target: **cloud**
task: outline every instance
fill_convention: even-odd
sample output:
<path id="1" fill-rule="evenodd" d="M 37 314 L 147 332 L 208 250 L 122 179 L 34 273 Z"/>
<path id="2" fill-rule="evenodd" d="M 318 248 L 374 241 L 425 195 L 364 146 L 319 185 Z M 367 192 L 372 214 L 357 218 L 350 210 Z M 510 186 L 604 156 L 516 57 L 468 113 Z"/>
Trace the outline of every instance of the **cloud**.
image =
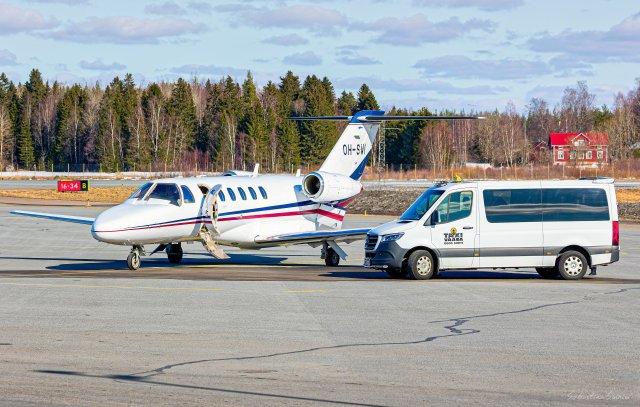
<path id="1" fill-rule="evenodd" d="M 438 94 L 455 95 L 493 95 L 505 92 L 510 89 L 500 86 L 496 87 L 483 85 L 466 87 L 456 86 L 448 82 L 442 81 L 433 81 L 418 79 L 382 79 L 375 77 L 353 77 L 339 80 L 334 83 L 338 88 L 353 89 L 358 89 L 362 83 L 365 83 L 373 89 L 395 92 L 433 92 Z"/>
<path id="2" fill-rule="evenodd" d="M 261 42 L 275 45 L 286 46 L 295 46 L 307 44 L 310 42 L 307 39 L 297 34 L 287 34 L 289 35 L 274 36 L 266 38 Z"/>
<path id="3" fill-rule="evenodd" d="M 175 67 L 170 70 L 172 73 L 188 75 L 196 75 L 201 74 L 223 76 L 245 76 L 249 70 L 245 69 L 240 69 L 231 67 L 227 67 L 212 65 L 187 64 L 177 67 Z"/>
<path id="4" fill-rule="evenodd" d="M 6 49 L 0 49 L 0 66 L 8 66 L 15 65 L 17 64 L 17 60 L 16 55 Z"/>
<path id="5" fill-rule="evenodd" d="M 99 59 L 92 61 L 81 61 L 79 64 L 80 67 L 86 70 L 107 71 L 122 70 L 127 69 L 125 65 L 115 62 L 109 64 L 103 62 Z"/>
<path id="6" fill-rule="evenodd" d="M 320 65 L 322 62 L 322 58 L 318 55 L 311 51 L 306 51 L 308 52 L 297 53 L 287 56 L 283 58 L 283 63 L 295 65 L 311 66 Z"/>
<path id="7" fill-rule="evenodd" d="M 485 11 L 498 11 L 516 8 L 521 6 L 524 4 L 524 0 L 414 0 L 414 5 L 433 7 L 462 8 L 476 8 Z"/>
<path id="8" fill-rule="evenodd" d="M 462 22 L 457 17 L 453 17 L 447 20 L 439 22 L 432 22 L 423 14 L 418 14 L 404 18 L 388 17 L 373 22 L 362 25 L 358 24 L 358 29 L 362 29 L 370 31 L 377 31 L 381 34 L 374 41 L 395 45 L 416 46 L 426 43 L 436 43 L 443 42 L 458 38 L 471 31 L 480 31 L 489 32 L 493 31 L 495 24 L 489 20 L 473 19 Z"/>
<path id="9" fill-rule="evenodd" d="M 347 26 L 348 22 L 347 17 L 338 11 L 314 5 L 294 5 L 271 9 L 267 8 L 233 4 L 229 4 L 216 7 L 216 11 L 230 13 L 236 15 L 236 23 L 259 28 L 282 28 L 306 30 L 324 34 L 335 34 L 342 28 Z"/>
<path id="10" fill-rule="evenodd" d="M 187 8 L 194 12 L 196 12 L 202 14 L 210 15 L 213 10 L 213 8 L 210 3 L 198 1 L 192 1 L 188 3 Z"/>
<path id="11" fill-rule="evenodd" d="M 343 64 L 348 65 L 371 65 L 380 64 L 381 62 L 374 58 L 368 56 L 362 55 L 355 50 L 353 46 L 344 46 L 339 48 L 337 53 L 338 55 L 337 61 Z"/>
<path id="12" fill-rule="evenodd" d="M 640 23 L 640 12 L 627 18 L 605 31 L 599 30 L 578 31 L 566 30 L 558 34 L 543 33 L 529 40 L 528 45 L 533 51 L 561 53 L 580 58 L 585 61 L 596 62 L 612 61 L 617 62 L 636 62 L 640 61 Z"/>
<path id="13" fill-rule="evenodd" d="M 434 77 L 447 77 L 467 79 L 483 79 L 504 80 L 523 79 L 552 73 L 553 71 L 547 63 L 542 61 L 533 61 L 518 59 L 497 59 L 493 60 L 487 59 L 482 60 L 474 59 L 460 55 L 449 55 L 428 59 L 419 60 L 414 66 L 422 72 L 423 76 Z"/>
<path id="14" fill-rule="evenodd" d="M 12 5 L 0 3 L 0 34 L 12 34 L 52 28 L 56 26 L 57 22 L 53 19 L 47 19 L 40 13 L 38 11 L 20 8 Z"/>
<path id="15" fill-rule="evenodd" d="M 152 14 L 166 16 L 173 16 L 182 15 L 186 14 L 186 10 L 176 3 L 172 1 L 165 1 L 167 2 L 156 4 L 150 4 L 145 7 L 145 12 Z"/>
<path id="16" fill-rule="evenodd" d="M 70 23 L 60 29 L 50 32 L 46 36 L 57 40 L 81 43 L 88 43 L 147 44 L 157 44 L 159 40 L 203 32 L 207 29 L 204 24 L 197 24 L 187 19 L 175 18 L 142 19 L 128 16 L 110 16 L 108 17 L 91 17 L 82 22 Z"/>
<path id="17" fill-rule="evenodd" d="M 568 55 L 563 55 L 552 58 L 549 62 L 549 65 L 557 72 L 556 77 L 572 77 L 577 75 L 582 76 L 594 76 L 593 66 L 590 64 Z"/>
<path id="18" fill-rule="evenodd" d="M 57 3 L 61 4 L 74 5 L 88 4 L 91 2 L 88 0 L 28 0 L 29 2 L 36 3 Z"/>

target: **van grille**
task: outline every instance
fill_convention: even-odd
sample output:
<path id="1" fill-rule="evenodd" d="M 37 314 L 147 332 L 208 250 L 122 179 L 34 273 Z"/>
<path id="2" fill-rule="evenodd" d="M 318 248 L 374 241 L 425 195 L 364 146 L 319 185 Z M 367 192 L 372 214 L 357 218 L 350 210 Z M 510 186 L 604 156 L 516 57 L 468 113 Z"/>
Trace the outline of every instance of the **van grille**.
<path id="1" fill-rule="evenodd" d="M 367 234 L 367 237 L 365 243 L 365 250 L 373 250 L 375 247 L 377 243 L 378 239 L 378 235 L 374 234 Z"/>

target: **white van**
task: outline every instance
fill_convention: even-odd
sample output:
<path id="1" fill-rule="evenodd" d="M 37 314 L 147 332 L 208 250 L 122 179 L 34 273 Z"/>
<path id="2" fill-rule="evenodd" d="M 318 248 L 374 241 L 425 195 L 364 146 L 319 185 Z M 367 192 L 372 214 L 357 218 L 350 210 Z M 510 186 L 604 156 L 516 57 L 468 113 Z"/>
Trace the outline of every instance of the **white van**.
<path id="1" fill-rule="evenodd" d="M 374 228 L 368 233 L 365 245 L 365 266 L 384 270 L 393 278 L 429 279 L 442 270 L 467 269 L 534 268 L 544 278 L 581 279 L 589 268 L 594 275 L 597 266 L 619 261 L 619 242 L 618 215 L 613 179 L 600 178 L 574 181 L 493 181 L 442 183 L 428 189 L 413 203 L 399 219 Z"/>

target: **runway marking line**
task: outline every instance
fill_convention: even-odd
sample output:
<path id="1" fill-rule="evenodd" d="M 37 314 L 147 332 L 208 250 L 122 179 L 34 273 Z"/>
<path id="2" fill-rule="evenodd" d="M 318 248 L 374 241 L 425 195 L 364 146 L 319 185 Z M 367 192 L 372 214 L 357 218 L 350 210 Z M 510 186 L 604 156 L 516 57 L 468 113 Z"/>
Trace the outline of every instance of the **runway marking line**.
<path id="1" fill-rule="evenodd" d="M 316 293 L 327 292 L 327 290 L 289 290 L 286 292 L 291 293 Z"/>
<path id="2" fill-rule="evenodd" d="M 38 283 L 20 283 L 0 282 L 0 285 L 35 287 L 63 287 L 86 288 L 95 288 L 118 289 L 141 289 L 146 290 L 169 291 L 220 291 L 225 290 L 222 288 L 209 288 L 187 287 L 162 287 L 140 286 L 129 286 L 107 285 L 93 285 L 71 284 Z"/>

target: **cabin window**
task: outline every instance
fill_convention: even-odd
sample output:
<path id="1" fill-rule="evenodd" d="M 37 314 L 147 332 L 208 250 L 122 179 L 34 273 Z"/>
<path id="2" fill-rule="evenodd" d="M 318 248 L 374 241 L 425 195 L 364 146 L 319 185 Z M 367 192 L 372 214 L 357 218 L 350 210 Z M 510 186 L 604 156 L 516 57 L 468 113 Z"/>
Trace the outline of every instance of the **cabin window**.
<path id="1" fill-rule="evenodd" d="M 599 159 L 603 159 L 603 151 L 597 151 L 597 158 Z"/>
<path id="2" fill-rule="evenodd" d="M 154 188 L 146 199 L 147 200 L 153 199 L 157 200 L 166 201 L 171 204 L 178 206 L 180 201 L 180 194 L 177 185 L 173 184 L 157 183 Z"/>
<path id="3" fill-rule="evenodd" d="M 252 198 L 252 199 L 257 200 L 257 195 L 254 189 L 255 188 L 249 187 L 248 188 L 249 192 Z"/>
<path id="4" fill-rule="evenodd" d="M 266 190 L 261 186 L 258 187 L 261 194 L 264 199 L 268 199 L 268 196 Z"/>
<path id="5" fill-rule="evenodd" d="M 232 201 L 236 201 L 236 196 L 234 192 L 231 188 L 227 188 L 228 193 L 230 198 L 231 198 Z"/>
<path id="6" fill-rule="evenodd" d="M 226 198 L 222 190 L 221 189 L 218 193 L 218 195 L 220 199 L 220 201 L 224 202 L 226 199 Z"/>
<path id="7" fill-rule="evenodd" d="M 195 199 L 192 193 L 188 187 L 184 185 L 181 186 L 181 187 L 183 195 L 183 199 L 184 203 L 195 203 Z"/>
<path id="8" fill-rule="evenodd" d="M 246 200 L 247 198 L 247 196 L 244 190 L 240 187 L 238 187 L 238 191 L 242 199 L 242 200 Z"/>
<path id="9" fill-rule="evenodd" d="M 558 158 L 559 160 L 563 160 L 564 158 L 564 153 L 563 151 L 559 151 L 558 154 Z"/>
<path id="10" fill-rule="evenodd" d="M 586 158 L 588 159 L 592 159 L 592 151 L 587 151 L 586 154 Z"/>
<path id="11" fill-rule="evenodd" d="M 152 182 L 149 182 L 144 184 L 135 191 L 128 199 L 136 199 L 134 198 L 142 199 L 146 194 L 149 190 L 153 184 Z"/>

